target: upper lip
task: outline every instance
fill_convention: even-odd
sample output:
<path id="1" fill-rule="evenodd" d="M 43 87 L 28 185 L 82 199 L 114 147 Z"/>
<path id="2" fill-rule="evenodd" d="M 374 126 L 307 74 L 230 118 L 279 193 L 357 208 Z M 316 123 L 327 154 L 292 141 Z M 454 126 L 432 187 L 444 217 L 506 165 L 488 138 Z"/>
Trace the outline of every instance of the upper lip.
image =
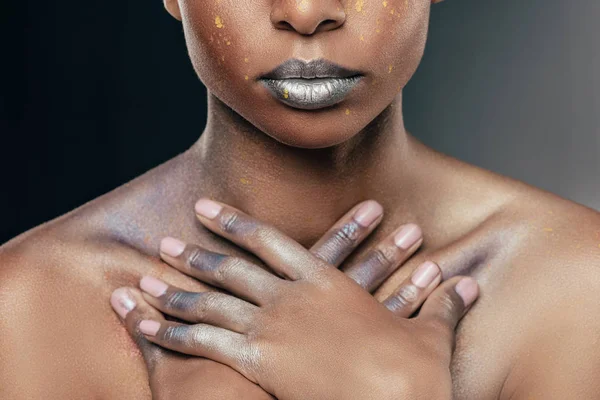
<path id="1" fill-rule="evenodd" d="M 275 79 L 279 80 L 283 79 L 302 78 L 306 79 L 323 78 L 343 78 L 360 75 L 359 71 L 348 69 L 328 60 L 321 58 L 309 61 L 299 60 L 301 59 L 293 58 L 287 60 L 266 74 L 260 77 L 264 79 Z"/>

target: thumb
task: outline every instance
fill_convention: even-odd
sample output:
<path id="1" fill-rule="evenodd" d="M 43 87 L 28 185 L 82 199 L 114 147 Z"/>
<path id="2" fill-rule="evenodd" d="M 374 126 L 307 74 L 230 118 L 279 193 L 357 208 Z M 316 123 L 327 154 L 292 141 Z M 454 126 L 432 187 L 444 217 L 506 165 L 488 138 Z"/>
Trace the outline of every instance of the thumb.
<path id="1" fill-rule="evenodd" d="M 442 283 L 427 299 L 423 305 L 418 317 L 421 321 L 432 322 L 436 329 L 448 342 L 448 348 L 453 350 L 455 342 L 455 330 L 459 322 L 479 295 L 479 287 L 476 281 L 470 277 L 456 276 Z"/>

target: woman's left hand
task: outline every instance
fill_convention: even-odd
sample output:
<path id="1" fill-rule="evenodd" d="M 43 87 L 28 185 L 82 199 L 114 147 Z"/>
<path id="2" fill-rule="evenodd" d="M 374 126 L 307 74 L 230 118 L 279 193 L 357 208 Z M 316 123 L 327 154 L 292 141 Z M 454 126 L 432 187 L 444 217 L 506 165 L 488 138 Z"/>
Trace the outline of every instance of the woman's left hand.
<path id="1" fill-rule="evenodd" d="M 227 272 L 208 267 L 194 276 L 208 283 L 216 283 L 237 297 L 222 294 L 220 302 L 204 303 L 203 315 L 189 315 L 185 319 L 211 323 L 188 325 L 170 321 L 143 320 L 138 327 L 149 341 L 178 352 L 209 358 L 230 366 L 280 399 L 406 399 L 411 398 L 450 399 L 452 390 L 449 368 L 455 340 L 455 326 L 478 295 L 478 286 L 472 278 L 455 277 L 441 284 L 426 300 L 417 318 L 407 319 L 405 303 L 419 295 L 419 285 L 402 285 L 402 293 L 396 293 L 382 304 L 350 278 L 275 229 L 221 203 L 204 200 L 198 209 L 200 221 L 209 229 L 257 255 L 277 274 L 288 279 L 283 279 L 250 263 L 244 263 Z M 177 299 L 180 307 L 197 299 L 197 295 L 188 292 L 172 293 L 178 289 L 169 287 L 164 298 Z M 426 269 L 437 268 L 433 263 L 426 263 L 413 274 L 413 282 L 420 282 L 424 288 L 430 286 L 422 278 L 433 275 Z M 148 302 L 167 314 L 172 313 L 174 307 L 144 293 Z M 171 264 L 185 272 L 174 258 Z"/>

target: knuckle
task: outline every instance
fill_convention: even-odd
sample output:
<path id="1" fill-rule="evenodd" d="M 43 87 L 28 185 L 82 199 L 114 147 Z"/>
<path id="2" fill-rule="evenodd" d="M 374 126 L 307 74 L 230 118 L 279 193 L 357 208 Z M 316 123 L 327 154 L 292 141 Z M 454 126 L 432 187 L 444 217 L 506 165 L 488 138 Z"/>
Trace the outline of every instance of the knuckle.
<path id="1" fill-rule="evenodd" d="M 169 294 L 166 298 L 164 304 L 166 309 L 172 311 L 187 312 L 192 309 L 197 300 L 198 297 L 196 293 L 192 293 L 180 291 L 178 291 Z"/>
<path id="2" fill-rule="evenodd" d="M 239 213 L 233 211 L 229 211 L 222 214 L 219 219 L 219 226 L 223 232 L 230 234 L 234 234 L 238 231 L 240 223 Z"/>
<path id="3" fill-rule="evenodd" d="M 193 268 L 198 269 L 202 269 L 204 262 L 205 257 L 204 256 L 204 252 L 202 251 L 197 247 L 193 247 L 191 251 L 189 252 L 188 257 L 188 264 Z"/>
<path id="4" fill-rule="evenodd" d="M 394 263 L 394 256 L 392 252 L 387 248 L 385 249 L 380 248 L 376 248 L 372 250 L 372 258 L 376 264 L 378 264 L 382 266 L 386 266 L 390 265 Z"/>
<path id="5" fill-rule="evenodd" d="M 459 307 L 457 303 L 452 295 L 446 292 L 445 292 L 439 296 L 437 300 L 437 305 L 439 309 L 440 317 L 446 320 L 450 320 L 454 318 L 454 316 L 459 312 Z"/>
<path id="6" fill-rule="evenodd" d="M 178 325 L 176 326 L 168 326 L 165 330 L 163 336 L 163 341 L 168 342 L 172 344 L 185 344 L 186 340 L 188 328 L 186 325 Z"/>
<path id="7" fill-rule="evenodd" d="M 233 273 L 243 267 L 244 263 L 242 260 L 236 257 L 227 257 L 223 262 L 219 263 L 217 267 L 213 270 L 213 278 L 217 284 L 224 284 L 229 281 L 230 277 L 235 274 Z"/>
<path id="8" fill-rule="evenodd" d="M 273 243 L 277 243 L 281 235 L 280 231 L 273 227 L 272 225 L 261 224 L 256 226 L 253 232 L 253 236 L 256 241 L 264 244 Z"/>
<path id="9" fill-rule="evenodd" d="M 417 287 L 413 285 L 405 285 L 398 289 L 396 293 L 391 298 L 386 301 L 386 305 L 389 309 L 393 311 L 397 311 L 411 307 L 417 300 L 419 296 L 419 291 Z"/>
<path id="10" fill-rule="evenodd" d="M 335 240 L 339 241 L 342 245 L 349 246 L 355 246 L 358 242 L 361 236 L 360 233 L 360 229 L 357 223 L 351 222 L 344 225 L 334 233 Z"/>
<path id="11" fill-rule="evenodd" d="M 202 320 L 206 319 L 213 309 L 218 306 L 221 299 L 221 296 L 216 292 L 204 292 L 201 296 L 197 302 L 195 303 L 194 312 L 195 315 L 198 320 Z"/>

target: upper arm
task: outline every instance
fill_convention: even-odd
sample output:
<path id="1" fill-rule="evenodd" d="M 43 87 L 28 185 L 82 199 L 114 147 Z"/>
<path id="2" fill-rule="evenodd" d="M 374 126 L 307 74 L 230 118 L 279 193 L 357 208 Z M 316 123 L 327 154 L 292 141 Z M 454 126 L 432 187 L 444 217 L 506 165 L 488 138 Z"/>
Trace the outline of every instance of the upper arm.
<path id="1" fill-rule="evenodd" d="M 0 398 L 20 399 L 55 398 L 142 398 L 146 387 L 135 382 L 147 382 L 143 365 L 138 354 L 127 340 L 126 332 L 120 332 L 118 321 L 112 314 L 109 304 L 92 284 L 74 278 L 64 271 L 73 266 L 66 264 L 63 271 L 46 257 L 26 256 L 9 257 L 4 248 L 0 257 Z"/>

